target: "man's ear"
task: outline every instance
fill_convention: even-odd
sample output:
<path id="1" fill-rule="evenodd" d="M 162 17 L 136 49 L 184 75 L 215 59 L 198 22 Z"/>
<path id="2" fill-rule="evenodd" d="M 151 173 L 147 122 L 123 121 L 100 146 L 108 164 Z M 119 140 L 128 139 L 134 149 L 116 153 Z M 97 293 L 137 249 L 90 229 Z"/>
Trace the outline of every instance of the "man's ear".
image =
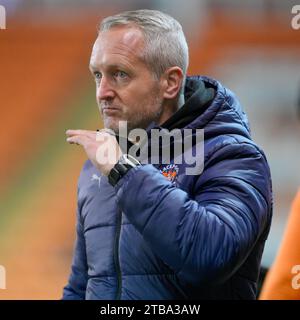
<path id="1" fill-rule="evenodd" d="M 180 91 L 184 75 L 182 69 L 179 67 L 175 66 L 170 68 L 166 70 L 163 76 L 163 97 L 166 99 L 172 99 L 176 98 Z"/>

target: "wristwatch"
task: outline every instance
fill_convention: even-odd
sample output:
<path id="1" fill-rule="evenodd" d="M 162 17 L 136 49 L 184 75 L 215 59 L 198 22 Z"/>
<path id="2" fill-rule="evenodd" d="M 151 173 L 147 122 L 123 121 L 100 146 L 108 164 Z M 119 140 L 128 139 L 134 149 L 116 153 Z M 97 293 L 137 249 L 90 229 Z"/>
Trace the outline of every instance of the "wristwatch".
<path id="1" fill-rule="evenodd" d="M 115 186 L 117 183 L 130 169 L 142 164 L 139 161 L 132 156 L 128 154 L 123 154 L 115 165 L 111 170 L 108 176 L 108 180 L 111 185 Z"/>

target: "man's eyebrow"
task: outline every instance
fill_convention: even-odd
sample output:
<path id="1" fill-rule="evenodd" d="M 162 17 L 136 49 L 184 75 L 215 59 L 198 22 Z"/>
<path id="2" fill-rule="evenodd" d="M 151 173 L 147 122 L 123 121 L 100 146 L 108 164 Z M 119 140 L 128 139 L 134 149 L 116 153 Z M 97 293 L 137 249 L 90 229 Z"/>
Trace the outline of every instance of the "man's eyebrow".
<path id="1" fill-rule="evenodd" d="M 112 63 L 105 66 L 106 69 L 118 68 L 122 68 L 127 69 L 131 67 L 132 66 L 122 63 L 118 62 L 116 63 Z M 99 70 L 99 66 L 90 63 L 89 66 L 89 70 L 90 68 L 91 72 L 94 72 Z"/>

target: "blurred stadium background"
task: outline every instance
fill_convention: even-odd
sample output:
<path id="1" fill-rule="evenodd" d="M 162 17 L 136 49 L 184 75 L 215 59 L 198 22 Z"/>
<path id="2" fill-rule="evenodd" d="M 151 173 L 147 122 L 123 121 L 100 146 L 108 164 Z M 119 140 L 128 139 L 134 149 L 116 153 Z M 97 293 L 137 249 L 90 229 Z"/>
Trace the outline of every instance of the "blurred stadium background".
<path id="1" fill-rule="evenodd" d="M 84 152 L 65 143 L 65 130 L 69 128 L 83 128 L 93 130 L 102 126 L 95 101 L 94 82 L 88 71 L 88 63 L 92 45 L 96 35 L 96 26 L 102 17 L 125 10 L 142 8 L 159 9 L 174 16 L 182 23 L 190 46 L 190 61 L 189 74 L 205 74 L 216 78 L 237 93 L 249 117 L 254 139 L 264 148 L 270 163 L 273 178 L 275 206 L 273 224 L 263 257 L 263 266 L 268 268 L 275 257 L 289 211 L 291 202 L 300 184 L 299 158 L 300 122 L 297 106 L 300 98 L 300 30 L 293 30 L 291 26 L 291 8 L 297 1 L 265 0 L 184 0 L 125 0 L 84 0 L 57 1 L 53 0 L 0 0 L 7 12 L 7 30 L 0 30 L 0 102 L 1 114 L 0 137 L 0 264 L 6 268 L 7 278 L 7 290 L 0 290 L 0 299 L 59 299 L 68 277 L 75 235 L 76 187 L 78 175 L 85 158 Z"/>

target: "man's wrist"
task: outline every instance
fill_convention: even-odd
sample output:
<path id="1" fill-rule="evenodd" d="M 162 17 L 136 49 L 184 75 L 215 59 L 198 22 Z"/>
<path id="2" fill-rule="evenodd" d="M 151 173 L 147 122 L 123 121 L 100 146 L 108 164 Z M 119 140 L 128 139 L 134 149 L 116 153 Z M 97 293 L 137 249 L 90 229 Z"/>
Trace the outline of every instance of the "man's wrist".
<path id="1" fill-rule="evenodd" d="M 123 154 L 115 165 L 110 171 L 108 175 L 108 179 L 109 183 L 113 186 L 115 186 L 122 177 L 131 169 L 137 166 L 141 165 L 141 163 L 136 159 L 130 155 L 128 154 Z"/>

